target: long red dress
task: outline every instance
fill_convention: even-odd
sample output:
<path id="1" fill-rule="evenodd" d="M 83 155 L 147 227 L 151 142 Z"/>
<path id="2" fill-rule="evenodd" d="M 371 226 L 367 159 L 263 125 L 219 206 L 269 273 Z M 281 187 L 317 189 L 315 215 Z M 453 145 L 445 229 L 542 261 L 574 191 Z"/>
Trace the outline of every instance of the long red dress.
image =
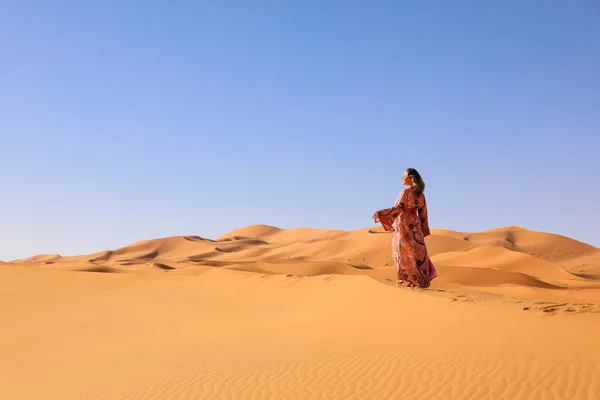
<path id="1" fill-rule="evenodd" d="M 406 281 L 422 288 L 430 287 L 430 282 L 437 276 L 437 272 L 428 255 L 424 237 L 431 235 L 428 223 L 427 207 L 424 194 L 417 196 L 412 187 L 407 187 L 401 191 L 393 207 L 377 211 L 373 216 L 375 223 L 381 223 L 386 231 L 393 230 L 392 247 L 392 254 L 396 267 L 398 280 Z M 393 225 L 396 221 L 395 229 Z"/>

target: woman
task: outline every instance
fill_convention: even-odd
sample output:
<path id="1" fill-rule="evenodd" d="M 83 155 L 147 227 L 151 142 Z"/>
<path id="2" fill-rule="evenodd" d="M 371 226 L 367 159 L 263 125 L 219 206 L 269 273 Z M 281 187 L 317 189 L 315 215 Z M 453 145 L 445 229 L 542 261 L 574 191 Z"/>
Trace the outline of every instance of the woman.
<path id="1" fill-rule="evenodd" d="M 430 234 L 425 197 L 423 193 L 425 185 L 419 173 L 414 168 L 408 168 L 402 178 L 402 183 L 407 186 L 402 190 L 393 207 L 377 211 L 373 216 L 375 223 L 381 223 L 386 231 L 393 231 L 392 248 L 392 253 L 397 272 L 397 285 L 417 286 L 421 288 L 426 288 L 430 286 L 430 282 L 437 276 L 437 272 L 428 255 L 424 238 Z M 395 230 L 392 225 L 396 222 Z"/>

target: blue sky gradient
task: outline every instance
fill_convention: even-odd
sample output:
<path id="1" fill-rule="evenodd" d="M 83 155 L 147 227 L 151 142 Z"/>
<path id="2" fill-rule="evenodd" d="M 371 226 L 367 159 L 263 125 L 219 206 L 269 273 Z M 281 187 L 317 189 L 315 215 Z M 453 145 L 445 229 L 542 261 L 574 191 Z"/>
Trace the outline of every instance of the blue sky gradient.
<path id="1" fill-rule="evenodd" d="M 7 260 L 43 253 L 82 254 L 122 246 L 138 240 L 174 235 L 198 235 L 213 238 L 239 227 L 261 223 L 287 228 L 302 227 L 356 229 L 372 226 L 373 211 L 392 205 L 401 188 L 400 177 L 406 167 L 416 167 L 425 179 L 431 226 L 462 231 L 476 231 L 512 225 L 557 233 L 600 246 L 600 7 L 597 1 L 528 0 L 486 1 L 257 1 L 20 1 L 0 2 L 0 132 L 3 156 L 0 171 L 0 259 Z"/>

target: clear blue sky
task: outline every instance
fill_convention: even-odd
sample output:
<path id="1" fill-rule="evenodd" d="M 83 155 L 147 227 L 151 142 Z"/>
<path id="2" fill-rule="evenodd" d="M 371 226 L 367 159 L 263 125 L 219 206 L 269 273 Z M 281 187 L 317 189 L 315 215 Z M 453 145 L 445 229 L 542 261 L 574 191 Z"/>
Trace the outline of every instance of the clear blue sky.
<path id="1" fill-rule="evenodd" d="M 600 246 L 600 5 L 596 0 L 416 1 L 265 1 L 40 1 L 12 0 L 0 2 L 0 131 L 2 155 L 0 173 L 0 259 L 8 260 L 40 253 L 83 254 L 121 246 L 138 240 L 174 235 L 215 237 L 242 226 L 261 223 L 287 228 L 300 227 L 355 229 L 372 226 L 372 212 L 392 204 L 401 189 L 400 177 L 407 166 L 419 169 L 425 179 L 431 226 L 463 231 L 476 231 L 510 225 L 562 234 Z"/>

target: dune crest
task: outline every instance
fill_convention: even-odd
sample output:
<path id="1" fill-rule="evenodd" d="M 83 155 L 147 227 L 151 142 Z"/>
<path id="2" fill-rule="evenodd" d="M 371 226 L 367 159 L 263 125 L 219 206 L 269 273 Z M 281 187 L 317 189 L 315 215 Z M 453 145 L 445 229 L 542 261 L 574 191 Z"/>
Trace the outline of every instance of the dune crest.
<path id="1" fill-rule="evenodd" d="M 46 268 L 98 272 L 172 272 L 198 266 L 229 269 L 264 274 L 280 274 L 294 276 L 343 275 L 365 275 L 380 281 L 394 279 L 394 267 L 390 251 L 391 234 L 382 230 L 379 226 L 352 231 L 301 228 L 283 229 L 268 225 L 253 225 L 240 228 L 214 239 L 208 239 L 197 236 L 177 236 L 139 241 L 115 250 L 102 251 L 94 254 L 68 257 L 56 255 L 40 255 L 12 262 L 18 264 L 41 264 Z M 600 249 L 563 236 L 511 226 L 478 232 L 460 232 L 444 229 L 434 229 L 426 240 L 429 252 L 440 273 L 438 278 L 432 284 L 432 289 L 472 291 L 494 295 L 509 294 L 518 299 L 542 299 L 547 295 L 567 301 L 597 301 L 600 287 L 598 276 L 600 260 Z"/>

